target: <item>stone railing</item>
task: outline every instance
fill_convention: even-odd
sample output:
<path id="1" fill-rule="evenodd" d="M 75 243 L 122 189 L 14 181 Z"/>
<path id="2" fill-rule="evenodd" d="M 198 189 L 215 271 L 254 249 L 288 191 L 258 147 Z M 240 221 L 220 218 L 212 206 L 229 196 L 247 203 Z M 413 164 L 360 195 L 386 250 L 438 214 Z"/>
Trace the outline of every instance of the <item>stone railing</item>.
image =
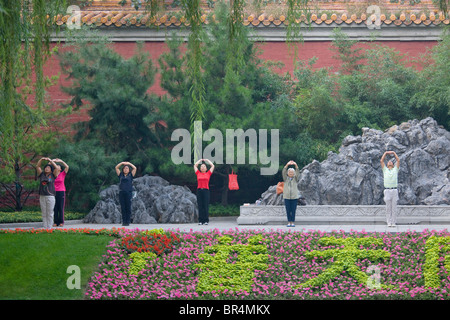
<path id="1" fill-rule="evenodd" d="M 385 206 L 381 205 L 308 205 L 306 206 L 297 206 L 296 217 L 296 223 L 303 224 L 340 224 L 344 225 L 359 224 L 386 224 Z M 398 205 L 397 224 L 450 224 L 450 206 L 412 206 Z M 271 224 L 284 224 L 287 220 L 285 206 L 246 205 L 240 206 L 240 215 L 237 219 L 238 225 Z"/>

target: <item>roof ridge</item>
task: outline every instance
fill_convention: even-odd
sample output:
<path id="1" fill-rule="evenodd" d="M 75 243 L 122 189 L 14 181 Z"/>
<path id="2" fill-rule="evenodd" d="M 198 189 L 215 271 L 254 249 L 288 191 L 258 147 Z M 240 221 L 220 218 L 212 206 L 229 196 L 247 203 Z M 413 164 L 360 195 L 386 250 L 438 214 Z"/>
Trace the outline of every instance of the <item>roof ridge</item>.
<path id="1" fill-rule="evenodd" d="M 348 13 L 346 12 L 340 13 L 318 12 L 310 11 L 310 20 L 311 24 L 319 25 L 323 23 L 328 24 L 334 23 L 339 24 L 369 24 L 376 23 L 388 25 L 393 23 L 396 25 L 410 25 L 411 23 L 428 25 L 432 24 L 437 25 L 442 23 L 448 25 L 450 20 L 441 12 L 434 12 L 432 11 L 427 14 L 425 12 L 393 13 L 389 14 L 381 13 L 377 22 L 378 17 L 373 14 L 364 13 Z M 126 26 L 148 26 L 152 25 L 159 26 L 189 26 L 189 23 L 184 16 L 170 12 L 166 12 L 162 15 L 156 15 L 152 17 L 144 11 L 128 10 L 81 10 L 80 15 L 81 23 L 86 25 L 109 26 L 113 25 L 117 27 Z M 273 26 L 288 25 L 289 23 L 285 15 L 281 14 L 278 15 L 263 13 L 258 15 L 255 14 L 245 15 L 242 23 L 247 26 Z M 64 15 L 56 15 L 54 20 L 57 25 L 65 25 L 71 17 L 74 24 L 77 16 L 68 14 Z M 204 24 L 209 24 L 208 15 L 204 14 L 200 17 Z M 306 22 L 306 16 L 303 14 L 296 22 Z"/>

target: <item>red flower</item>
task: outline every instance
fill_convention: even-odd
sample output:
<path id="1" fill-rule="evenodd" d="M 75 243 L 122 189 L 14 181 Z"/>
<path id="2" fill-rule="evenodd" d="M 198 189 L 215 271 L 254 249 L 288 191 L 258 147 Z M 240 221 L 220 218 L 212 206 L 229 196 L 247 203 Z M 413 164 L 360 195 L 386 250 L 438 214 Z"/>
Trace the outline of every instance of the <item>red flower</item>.
<path id="1" fill-rule="evenodd" d="M 152 252 L 160 255 L 165 252 L 172 252 L 173 246 L 179 243 L 179 238 L 171 234 L 169 238 L 166 234 L 151 234 L 135 233 L 137 234 L 125 236 L 121 240 L 121 245 L 127 252 L 131 253 L 135 251 L 142 252 Z"/>

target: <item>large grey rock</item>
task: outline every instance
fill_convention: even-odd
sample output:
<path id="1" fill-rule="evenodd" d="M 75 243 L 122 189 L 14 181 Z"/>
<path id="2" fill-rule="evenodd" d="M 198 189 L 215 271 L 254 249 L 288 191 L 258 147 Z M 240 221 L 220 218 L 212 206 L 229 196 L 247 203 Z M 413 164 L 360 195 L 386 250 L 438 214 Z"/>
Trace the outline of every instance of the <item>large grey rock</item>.
<path id="1" fill-rule="evenodd" d="M 189 223 L 198 221 L 198 209 L 196 197 L 187 187 L 172 185 L 161 177 L 145 175 L 145 176 L 133 179 L 133 186 L 136 192 L 136 196 L 132 201 L 132 209 L 131 222 L 134 224 L 177 223 Z M 121 223 L 122 219 L 118 194 L 119 192 L 118 185 L 113 185 L 100 192 L 100 199 L 92 210 L 84 219 L 84 223 L 96 223 L 100 224 L 107 223 Z"/>
<path id="2" fill-rule="evenodd" d="M 310 205 L 383 205 L 383 177 L 380 162 L 383 153 L 388 150 L 394 150 L 400 158 L 399 185 L 399 205 L 450 205 L 450 195 L 449 171 L 450 163 L 450 133 L 438 125 L 434 119 L 427 118 L 421 121 L 412 120 L 390 128 L 385 131 L 363 128 L 361 136 L 347 136 L 343 141 L 338 154 L 330 152 L 326 160 L 322 162 L 314 161 L 301 169 L 298 190 Z M 282 196 L 276 196 L 275 187 L 271 186 L 268 190 L 261 195 L 263 205 L 282 205 Z"/>

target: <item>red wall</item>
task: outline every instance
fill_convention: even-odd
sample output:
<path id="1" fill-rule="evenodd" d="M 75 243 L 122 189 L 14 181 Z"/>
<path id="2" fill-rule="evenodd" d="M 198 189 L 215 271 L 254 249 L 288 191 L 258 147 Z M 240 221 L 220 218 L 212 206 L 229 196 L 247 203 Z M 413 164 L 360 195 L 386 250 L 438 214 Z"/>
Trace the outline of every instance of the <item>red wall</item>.
<path id="1" fill-rule="evenodd" d="M 329 67 L 338 66 L 338 60 L 332 57 L 337 54 L 331 50 L 331 41 L 319 41 L 315 42 L 309 42 L 297 45 L 298 58 L 307 60 L 316 56 L 318 59 L 315 65 L 317 67 Z M 293 56 L 288 54 L 287 44 L 280 42 L 268 42 L 260 45 L 263 52 L 261 58 L 266 59 L 284 62 L 285 67 L 281 72 L 289 72 L 292 74 L 294 68 L 293 63 Z M 381 44 L 391 47 L 398 51 L 411 57 L 418 57 L 438 43 L 435 41 L 418 41 L 414 42 L 392 41 L 384 41 Z M 361 45 L 367 47 L 366 43 Z"/>
<path id="2" fill-rule="evenodd" d="M 298 44 L 298 59 L 309 59 L 315 56 L 318 58 L 315 67 L 330 67 L 337 66 L 338 62 L 334 57 L 335 52 L 330 50 L 331 41 L 318 41 L 316 42 L 307 42 L 302 44 Z M 282 73 L 289 72 L 292 74 L 293 68 L 293 56 L 288 51 L 287 43 L 282 42 L 267 42 L 258 44 L 261 52 L 261 58 L 268 60 L 281 61 L 286 65 L 280 70 Z M 426 41 L 406 42 L 398 41 L 386 41 L 381 43 L 394 48 L 398 51 L 411 57 L 418 57 L 438 43 L 435 41 Z M 71 83 L 65 79 L 65 75 L 61 74 L 58 84 L 48 90 L 50 98 L 56 104 L 69 101 L 69 97 L 61 91 L 60 86 Z M 157 66 L 158 57 L 164 52 L 168 51 L 166 44 L 163 42 L 147 42 L 144 46 Z M 136 49 L 136 42 L 119 42 L 114 44 L 115 50 L 126 58 L 132 57 Z M 60 70 L 59 63 L 55 56 L 47 62 L 45 69 L 45 74 L 49 76 L 57 74 Z M 72 114 L 66 118 L 67 124 L 87 119 L 86 111 L 76 114 Z M 149 90 L 159 95 L 165 94 L 159 85 L 159 75 L 157 74 L 154 85 Z"/>

